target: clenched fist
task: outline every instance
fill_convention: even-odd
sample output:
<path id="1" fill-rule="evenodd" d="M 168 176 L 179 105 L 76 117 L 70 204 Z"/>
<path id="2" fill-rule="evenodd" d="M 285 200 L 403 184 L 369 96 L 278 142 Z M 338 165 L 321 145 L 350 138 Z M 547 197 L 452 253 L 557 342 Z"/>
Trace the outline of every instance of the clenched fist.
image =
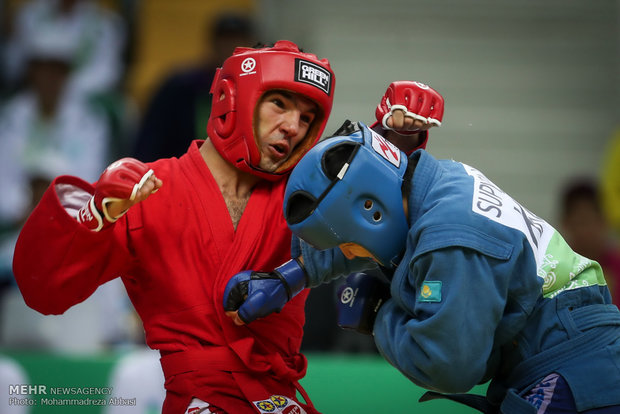
<path id="1" fill-rule="evenodd" d="M 93 231 L 99 231 L 103 228 L 112 224 L 119 218 L 132 206 L 148 197 L 162 186 L 162 181 L 155 176 L 154 171 L 141 161 L 131 158 L 123 158 L 111 164 L 104 171 L 95 185 L 95 193 L 78 214 L 78 221 Z"/>
<path id="2" fill-rule="evenodd" d="M 429 86 L 417 81 L 395 81 L 390 84 L 376 109 L 375 114 L 377 121 L 387 130 L 394 130 L 404 135 L 427 130 L 434 126 L 441 126 L 444 110 L 444 99 L 439 93 Z"/>

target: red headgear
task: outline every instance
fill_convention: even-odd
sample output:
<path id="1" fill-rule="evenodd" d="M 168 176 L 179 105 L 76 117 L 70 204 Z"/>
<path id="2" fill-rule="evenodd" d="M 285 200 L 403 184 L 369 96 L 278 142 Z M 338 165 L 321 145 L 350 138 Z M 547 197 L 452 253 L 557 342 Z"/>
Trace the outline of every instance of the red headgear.
<path id="1" fill-rule="evenodd" d="M 317 142 L 324 129 L 332 107 L 335 77 L 326 59 L 319 59 L 313 54 L 301 52 L 295 43 L 281 39 L 272 47 L 259 49 L 247 48 L 236 48 L 234 52 L 217 71 L 211 87 L 213 97 L 211 113 L 207 128 L 208 136 L 220 154 L 239 169 L 272 181 L 279 179 L 288 173 L 308 150 Z M 305 138 L 295 149 L 287 161 L 276 172 L 269 172 L 259 169 L 260 155 L 255 139 L 255 129 L 254 120 L 257 103 L 265 92 L 278 89 L 288 91 L 302 95 L 314 101 L 319 106 L 319 111 Z"/>

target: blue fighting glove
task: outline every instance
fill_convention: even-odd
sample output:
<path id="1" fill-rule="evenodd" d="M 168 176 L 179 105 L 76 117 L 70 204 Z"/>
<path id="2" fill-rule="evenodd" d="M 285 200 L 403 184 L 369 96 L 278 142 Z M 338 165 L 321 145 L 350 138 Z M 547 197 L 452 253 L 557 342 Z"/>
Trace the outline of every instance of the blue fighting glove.
<path id="1" fill-rule="evenodd" d="M 337 322 L 340 327 L 344 329 L 351 329 L 361 333 L 371 335 L 373 331 L 373 327 L 376 316 L 380 308 L 390 296 L 390 284 L 377 277 L 363 273 L 353 273 L 347 277 L 345 282 L 338 290 L 338 298 L 337 309 L 338 317 Z"/>
<path id="2" fill-rule="evenodd" d="M 304 289 L 307 283 L 306 273 L 301 263 L 296 259 L 292 259 L 268 273 L 264 272 L 244 271 L 235 275 L 228 281 L 224 293 L 224 308 L 237 324 L 250 323 L 256 319 L 264 317 L 274 312 L 279 312 L 287 302 Z"/>

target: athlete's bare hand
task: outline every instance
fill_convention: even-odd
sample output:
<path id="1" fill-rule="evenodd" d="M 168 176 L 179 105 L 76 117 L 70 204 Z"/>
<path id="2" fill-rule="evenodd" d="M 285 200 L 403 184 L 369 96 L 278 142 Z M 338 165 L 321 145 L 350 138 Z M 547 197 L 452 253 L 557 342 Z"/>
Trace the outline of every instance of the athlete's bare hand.
<path id="1" fill-rule="evenodd" d="M 134 199 L 132 200 L 127 199 L 118 201 L 112 201 L 107 204 L 108 213 L 113 217 L 119 216 L 125 211 L 136 204 L 147 199 L 150 195 L 154 193 L 162 187 L 163 182 L 153 174 L 138 188 Z"/>
<path id="2" fill-rule="evenodd" d="M 395 109 L 392 113 L 390 117 L 388 117 L 386 121 L 386 125 L 390 128 L 394 130 L 406 132 L 407 131 L 425 131 L 431 128 L 436 125 L 408 116 L 406 116 L 405 111 L 400 109 Z"/>
<path id="3" fill-rule="evenodd" d="M 245 325 L 245 324 L 238 314 L 238 311 L 225 311 L 226 315 L 232 319 L 235 324 L 235 325 L 240 326 Z"/>

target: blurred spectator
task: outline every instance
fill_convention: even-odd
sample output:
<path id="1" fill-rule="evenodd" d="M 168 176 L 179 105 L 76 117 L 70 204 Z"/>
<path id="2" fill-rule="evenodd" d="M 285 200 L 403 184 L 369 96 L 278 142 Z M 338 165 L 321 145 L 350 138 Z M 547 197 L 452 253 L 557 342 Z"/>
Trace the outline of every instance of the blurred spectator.
<path id="1" fill-rule="evenodd" d="M 35 36 L 30 37 L 23 50 L 27 63 L 27 87 L 21 92 L 7 100 L 0 110 L 0 186 L 3 190 L 3 195 L 0 199 L 0 222 L 5 224 L 21 220 L 30 204 L 29 184 L 31 179 L 38 176 L 49 177 L 63 173 L 79 175 L 94 182 L 107 164 L 110 141 L 110 133 L 107 118 L 86 103 L 83 97 L 67 93 L 67 83 L 70 77 L 72 62 L 78 52 L 79 45 L 77 39 L 67 32 L 53 28 L 40 28 Z"/>
<path id="2" fill-rule="evenodd" d="M 92 0 L 28 0 L 17 9 L 12 20 L 12 29 L 6 46 L 4 62 L 4 73 L 9 84 L 18 85 L 23 82 L 28 59 L 29 45 L 34 37 L 39 37 L 41 31 L 51 31 L 62 32 L 64 36 L 76 40 L 76 51 L 70 63 L 74 70 L 67 87 L 70 92 L 88 94 L 110 90 L 116 87 L 124 75 L 123 54 L 126 42 L 126 30 L 122 19 L 110 11 L 104 9 Z"/>
<path id="3" fill-rule="evenodd" d="M 108 118 L 82 95 L 68 93 L 67 88 L 74 59 L 79 50 L 79 41 L 72 34 L 53 26 L 40 28 L 23 46 L 27 73 L 25 89 L 7 100 L 0 109 L 0 187 L 3 193 L 0 199 L 0 285 L 2 289 L 0 300 L 0 347 L 11 347 L 61 350 L 75 352 L 91 352 L 104 349 L 108 345 L 130 341 L 135 333 L 127 331 L 132 325 L 125 323 L 134 315 L 120 281 L 101 286 L 95 295 L 71 312 L 51 319 L 42 316 L 26 306 L 14 282 L 12 271 L 12 259 L 16 239 L 25 219 L 38 202 L 53 177 L 63 174 L 79 175 L 94 182 L 109 162 L 110 130 Z"/>
<path id="4" fill-rule="evenodd" d="M 578 253 L 597 262 L 601 265 L 612 295 L 613 303 L 620 306 L 620 249 L 614 238 L 610 227 L 603 213 L 600 200 L 599 189 L 593 181 L 582 179 L 573 181 L 565 187 L 561 195 L 560 218 L 561 232 L 572 249 Z"/>
<path id="5" fill-rule="evenodd" d="M 204 139 L 211 106 L 210 88 L 216 70 L 237 46 L 251 46 L 255 43 L 253 23 L 250 18 L 242 14 L 227 13 L 219 16 L 213 24 L 210 20 L 204 30 L 204 51 L 200 61 L 192 66 L 179 69 L 166 78 L 156 91 L 144 114 L 137 136 L 134 156 L 144 162 L 149 162 L 157 159 L 179 156 L 185 153 L 193 139 Z"/>

